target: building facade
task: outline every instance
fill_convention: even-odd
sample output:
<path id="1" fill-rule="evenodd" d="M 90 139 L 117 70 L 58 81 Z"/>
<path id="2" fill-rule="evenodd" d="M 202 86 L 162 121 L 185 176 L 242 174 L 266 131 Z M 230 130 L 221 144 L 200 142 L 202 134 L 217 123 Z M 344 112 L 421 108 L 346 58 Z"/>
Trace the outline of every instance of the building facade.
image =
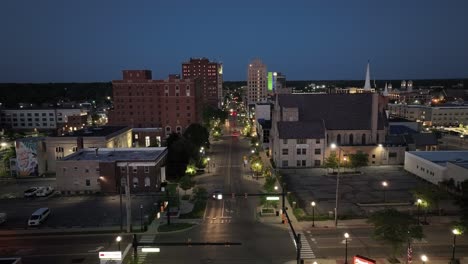
<path id="1" fill-rule="evenodd" d="M 391 164 L 389 156 L 399 155 L 393 150 L 387 149 L 384 145 L 388 127 L 388 123 L 385 113 L 385 100 L 376 93 L 356 94 L 281 94 L 277 96 L 272 117 L 272 128 L 270 132 L 270 141 L 271 155 L 276 164 L 281 168 L 292 167 L 320 167 L 331 152 L 336 152 L 341 161 L 345 161 L 348 155 L 361 151 L 369 155 L 369 165 Z M 332 143 L 339 147 L 335 149 L 331 148 Z"/>
<path id="2" fill-rule="evenodd" d="M 267 96 L 267 68 L 265 64 L 259 59 L 255 59 L 248 65 L 247 74 L 247 104 L 254 104 L 257 102 L 261 102 L 266 100 Z"/>
<path id="3" fill-rule="evenodd" d="M 151 80 L 151 71 L 125 70 L 123 73 L 123 80 L 117 80 L 112 82 L 113 87 L 114 109 L 110 112 L 109 121 L 109 125 L 124 125 L 137 128 L 162 128 L 166 137 L 173 132 L 182 133 L 191 123 L 200 123 L 202 119 L 202 90 L 198 81 L 191 79 L 182 79 L 177 75 L 169 75 L 169 78 L 165 80 Z"/>
<path id="4" fill-rule="evenodd" d="M 165 180 L 165 162 L 167 154 L 167 148 L 123 148 L 119 149 L 102 148 L 98 149 L 83 149 L 57 162 L 57 190 L 65 194 L 88 193 L 118 193 L 122 183 L 126 184 L 128 179 L 130 193 L 153 192 L 159 191 L 161 182 Z"/>
<path id="5" fill-rule="evenodd" d="M 98 127 L 85 129 L 74 131 L 62 136 L 50 137 L 46 137 L 47 167 L 47 172 L 53 173 L 56 172 L 56 162 L 84 148 L 130 148 L 132 145 L 132 129 L 124 126 L 104 126 L 102 127 Z"/>
<path id="6" fill-rule="evenodd" d="M 468 123 L 468 105 L 452 105 L 434 106 L 418 105 L 396 104 L 389 104 L 388 109 L 391 116 L 399 117 L 418 122 L 422 123 L 425 126 L 455 126 L 460 124 L 467 125 Z"/>
<path id="7" fill-rule="evenodd" d="M 41 108 L 21 108 L 17 109 L 0 109 L 0 127 L 10 128 L 17 130 L 31 130 L 35 129 L 40 130 L 48 130 L 60 128 L 66 125 L 70 120 L 74 123 L 76 119 L 75 116 L 84 116 L 87 114 L 84 110 L 77 108 L 68 109 L 54 108 L 49 108 L 45 109 Z"/>
<path id="8" fill-rule="evenodd" d="M 215 62 L 211 62 L 206 58 L 190 58 L 189 62 L 184 62 L 182 65 L 182 75 L 184 79 L 199 79 L 203 92 L 202 92 L 204 104 L 209 105 L 215 107 L 220 107 L 223 97 L 222 91 L 223 79 L 223 64 Z"/>

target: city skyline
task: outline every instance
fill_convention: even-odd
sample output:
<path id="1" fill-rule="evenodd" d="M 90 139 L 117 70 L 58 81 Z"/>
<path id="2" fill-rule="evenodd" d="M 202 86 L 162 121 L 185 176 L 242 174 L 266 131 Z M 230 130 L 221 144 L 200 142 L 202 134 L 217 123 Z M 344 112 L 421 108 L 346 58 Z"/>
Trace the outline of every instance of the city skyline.
<path id="1" fill-rule="evenodd" d="M 357 2 L 334 1 L 294 2 L 287 6 L 276 1 L 241 1 L 222 3 L 209 0 L 202 3 L 178 2 L 174 3 L 145 1 L 137 4 L 111 1 L 83 1 L 65 4 L 59 1 L 50 0 L 46 4 L 29 1 L 17 1 L 5 3 L 0 13 L 0 27 L 6 40 L 1 45 L 0 82 L 77 82 L 108 81 L 117 79 L 123 69 L 151 69 L 158 80 L 172 73 L 181 73 L 180 64 L 192 57 L 203 57 L 223 63 L 225 81 L 242 81 L 247 79 L 246 65 L 253 59 L 259 58 L 267 65 L 268 69 L 284 73 L 291 80 L 363 80 L 367 60 L 371 61 L 373 79 L 428 79 L 468 77 L 465 70 L 468 66 L 468 35 L 462 33 L 468 19 L 462 12 L 468 8 L 468 3 L 464 1 L 439 2 L 435 1 L 402 1 L 384 2 L 365 1 Z"/>

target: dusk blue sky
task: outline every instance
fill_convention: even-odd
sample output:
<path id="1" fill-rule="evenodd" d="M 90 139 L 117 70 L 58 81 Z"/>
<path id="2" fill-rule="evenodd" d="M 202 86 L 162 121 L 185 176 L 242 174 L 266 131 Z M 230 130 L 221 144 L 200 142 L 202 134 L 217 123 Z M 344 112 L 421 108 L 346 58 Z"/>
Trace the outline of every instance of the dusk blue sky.
<path id="1" fill-rule="evenodd" d="M 192 57 L 205 57 L 222 61 L 224 65 L 224 80 L 246 80 L 246 67 L 250 60 L 257 57 L 262 59 L 270 71 L 279 71 L 285 74 L 288 80 L 331 79 L 364 79 L 367 60 L 371 60 L 371 78 L 384 80 L 396 79 L 451 78 L 468 77 L 468 0 L 394 0 L 390 1 L 370 0 L 305 0 L 301 1 L 251 0 L 224 1 L 220 0 L 154 0 L 142 1 L 86 0 L 73 1 L 59 0 L 4 0 L 0 6 L 0 82 L 73 82 L 108 81 L 121 78 L 121 69 L 149 69 L 153 71 L 153 78 L 164 78 L 171 73 L 180 73 L 182 62 Z"/>

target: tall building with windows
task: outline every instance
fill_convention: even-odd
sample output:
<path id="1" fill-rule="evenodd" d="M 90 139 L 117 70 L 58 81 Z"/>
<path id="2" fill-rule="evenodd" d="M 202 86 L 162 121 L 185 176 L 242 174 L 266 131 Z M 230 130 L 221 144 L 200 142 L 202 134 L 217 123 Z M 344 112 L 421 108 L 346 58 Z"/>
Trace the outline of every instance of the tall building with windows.
<path id="1" fill-rule="evenodd" d="M 112 83 L 113 89 L 114 107 L 109 116 L 109 124 L 114 125 L 123 125 L 135 128 L 162 128 L 162 135 L 167 136 L 173 132 L 182 133 L 191 123 L 200 123 L 202 118 L 202 91 L 199 80 L 180 78 L 180 75 L 170 75 L 166 80 L 153 80 L 151 71 L 145 70 L 123 70 L 123 80 L 114 80 Z"/>
<path id="2" fill-rule="evenodd" d="M 248 65 L 247 74 L 247 96 L 248 104 L 254 104 L 257 102 L 265 101 L 267 97 L 267 68 L 265 64 L 259 59 L 255 59 Z"/>
<path id="3" fill-rule="evenodd" d="M 189 62 L 184 62 L 182 65 L 182 75 L 184 79 L 192 79 L 199 78 L 202 87 L 203 93 L 203 97 L 204 103 L 216 107 L 220 107 L 223 97 L 222 93 L 223 77 L 223 64 L 215 62 L 211 62 L 206 58 L 190 58 Z"/>

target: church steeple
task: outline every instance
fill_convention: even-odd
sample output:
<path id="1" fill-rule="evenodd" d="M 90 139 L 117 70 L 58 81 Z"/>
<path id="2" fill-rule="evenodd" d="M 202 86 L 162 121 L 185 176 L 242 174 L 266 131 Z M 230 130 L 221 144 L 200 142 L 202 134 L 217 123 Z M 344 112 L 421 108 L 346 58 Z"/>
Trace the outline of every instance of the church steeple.
<path id="1" fill-rule="evenodd" d="M 388 87 L 386 82 L 385 84 L 385 88 L 384 89 L 383 96 L 388 96 Z"/>
<path id="2" fill-rule="evenodd" d="M 366 75 L 365 83 L 364 87 L 364 91 L 371 91 L 370 76 L 370 63 L 368 60 Z"/>

